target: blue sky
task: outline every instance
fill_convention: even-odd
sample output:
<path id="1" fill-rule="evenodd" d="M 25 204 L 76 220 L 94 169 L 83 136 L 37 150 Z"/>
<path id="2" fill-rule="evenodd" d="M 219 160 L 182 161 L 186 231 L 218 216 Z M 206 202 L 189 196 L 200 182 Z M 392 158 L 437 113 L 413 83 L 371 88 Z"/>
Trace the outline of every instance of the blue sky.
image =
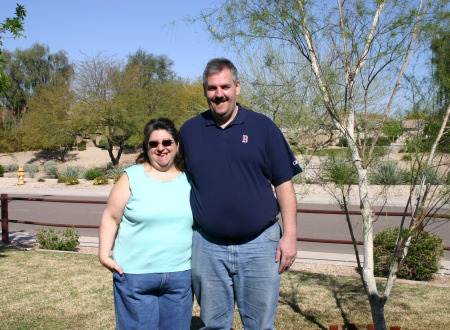
<path id="1" fill-rule="evenodd" d="M 0 21 L 13 16 L 17 3 L 24 5 L 27 12 L 25 20 L 25 38 L 13 39 L 3 39 L 3 47 L 9 50 L 29 48 L 33 43 L 38 42 L 49 46 L 51 54 L 61 50 L 66 50 L 71 61 L 75 61 L 83 58 L 81 52 L 91 56 L 101 52 L 115 56 L 119 59 L 125 59 L 128 54 L 133 53 L 139 48 L 156 55 L 166 55 L 174 61 L 174 71 L 181 77 L 194 79 L 200 76 L 208 60 L 214 57 L 226 57 L 234 61 L 234 54 L 225 50 L 222 45 L 213 42 L 200 23 L 189 26 L 181 22 L 183 18 L 196 16 L 202 9 L 214 7 L 217 1 L 207 0 L 184 1 L 180 0 L 66 0 L 0 0 Z M 180 21 L 174 25 L 168 24 L 174 21 Z"/>

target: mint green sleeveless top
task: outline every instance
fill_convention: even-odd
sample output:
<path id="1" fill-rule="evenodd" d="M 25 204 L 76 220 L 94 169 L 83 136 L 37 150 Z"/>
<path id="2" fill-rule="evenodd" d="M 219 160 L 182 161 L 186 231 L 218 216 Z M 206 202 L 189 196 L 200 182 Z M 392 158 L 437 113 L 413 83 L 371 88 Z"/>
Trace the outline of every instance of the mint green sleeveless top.
<path id="1" fill-rule="evenodd" d="M 160 182 L 149 177 L 140 163 L 124 170 L 128 176 L 131 193 L 130 199 L 126 205 L 113 250 L 113 258 L 125 273 L 136 274 L 172 272 L 182 271 L 190 269 L 193 218 L 190 206 L 190 193 L 191 187 L 185 172 L 181 173 L 178 177 L 170 181 Z"/>

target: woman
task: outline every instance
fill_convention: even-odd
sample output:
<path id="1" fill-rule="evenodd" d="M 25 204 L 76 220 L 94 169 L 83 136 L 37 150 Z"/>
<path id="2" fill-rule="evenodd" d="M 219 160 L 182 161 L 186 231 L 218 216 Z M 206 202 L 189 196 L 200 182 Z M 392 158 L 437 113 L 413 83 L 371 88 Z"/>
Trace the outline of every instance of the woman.
<path id="1" fill-rule="evenodd" d="M 101 221 L 99 233 L 99 259 L 104 266 L 113 272 L 114 295 L 117 329 L 190 329 L 193 300 L 191 285 L 190 263 L 193 219 L 189 202 L 190 186 L 184 170 L 183 158 L 179 152 L 178 133 L 172 121 L 164 118 L 149 121 L 144 131 L 143 151 L 136 160 L 137 165 L 127 168 L 110 193 Z M 114 245 L 113 258 L 109 256 Z"/>

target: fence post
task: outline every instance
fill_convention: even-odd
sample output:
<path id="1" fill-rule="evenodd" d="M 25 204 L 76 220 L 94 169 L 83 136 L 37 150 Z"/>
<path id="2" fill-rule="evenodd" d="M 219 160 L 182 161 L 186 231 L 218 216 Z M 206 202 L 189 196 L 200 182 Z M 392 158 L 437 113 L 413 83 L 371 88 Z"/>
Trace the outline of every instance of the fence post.
<path id="1" fill-rule="evenodd" d="M 8 212 L 8 206 L 7 195 L 5 194 L 1 194 L 1 209 L 2 229 L 2 243 L 6 244 L 10 244 L 9 237 L 9 233 Z"/>

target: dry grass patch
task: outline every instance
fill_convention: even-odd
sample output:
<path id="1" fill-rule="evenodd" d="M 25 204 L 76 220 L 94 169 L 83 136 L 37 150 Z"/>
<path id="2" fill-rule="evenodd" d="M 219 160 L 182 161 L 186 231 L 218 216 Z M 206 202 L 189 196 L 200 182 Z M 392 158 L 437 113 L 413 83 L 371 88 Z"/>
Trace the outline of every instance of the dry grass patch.
<path id="1" fill-rule="evenodd" d="M 25 329 L 34 328 L 57 329 L 115 329 L 115 321 L 111 274 L 100 265 L 96 255 L 33 251 L 22 251 L 0 247 L 0 287 L 2 291 L 0 298 L 0 323 L 2 329 Z M 370 311 L 360 280 L 356 278 L 297 272 L 288 272 L 283 276 L 280 294 L 280 300 L 276 323 L 276 329 L 326 329 L 332 324 L 343 325 L 355 322 L 362 330 L 371 322 Z M 386 307 L 386 317 L 388 326 L 396 325 L 406 329 L 446 329 L 450 327 L 448 319 L 448 308 L 450 301 L 450 289 L 413 284 L 396 283 L 392 295 Z M 199 329 L 199 308 L 195 303 L 191 329 Z M 243 329 L 236 311 L 233 329 Z"/>

